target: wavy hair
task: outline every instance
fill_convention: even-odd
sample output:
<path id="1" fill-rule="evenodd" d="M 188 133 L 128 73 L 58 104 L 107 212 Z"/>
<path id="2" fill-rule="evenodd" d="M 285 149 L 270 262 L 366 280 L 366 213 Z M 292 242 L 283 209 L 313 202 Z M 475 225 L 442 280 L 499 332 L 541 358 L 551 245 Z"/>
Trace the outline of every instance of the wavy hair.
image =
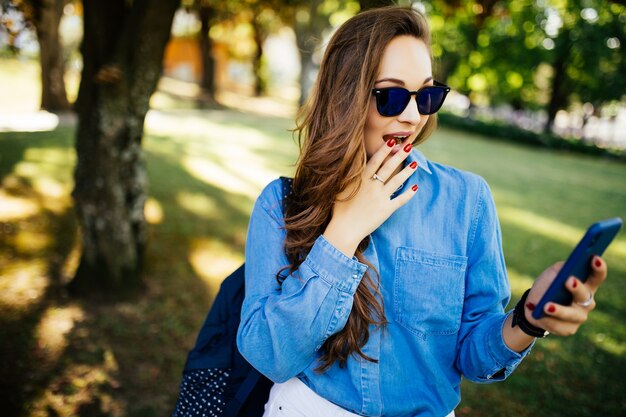
<path id="1" fill-rule="evenodd" d="M 351 18 L 338 29 L 328 44 L 313 91 L 298 115 L 296 129 L 300 150 L 291 196 L 286 200 L 285 221 L 286 235 L 284 250 L 290 264 L 276 274 L 279 285 L 299 267 L 330 221 L 333 204 L 339 193 L 356 183 L 355 192 L 347 198 L 352 198 L 360 186 L 361 176 L 367 161 L 363 138 L 371 92 L 379 71 L 380 59 L 388 43 L 397 36 L 408 35 L 420 39 L 430 48 L 430 33 L 425 17 L 413 9 L 393 6 L 365 11 Z M 349 356 L 355 354 L 368 361 L 377 362 L 362 351 L 369 338 L 369 325 L 383 326 L 386 322 L 379 286 L 379 274 L 363 254 L 369 243 L 367 236 L 360 243 L 355 254 L 356 258 L 369 267 L 361 281 L 353 298 L 353 305 L 346 324 L 342 330 L 328 338 L 323 345 L 318 372 L 326 372 L 337 360 L 340 367 L 345 367 Z M 413 144 L 423 142 L 435 128 L 436 118 L 431 116 Z"/>

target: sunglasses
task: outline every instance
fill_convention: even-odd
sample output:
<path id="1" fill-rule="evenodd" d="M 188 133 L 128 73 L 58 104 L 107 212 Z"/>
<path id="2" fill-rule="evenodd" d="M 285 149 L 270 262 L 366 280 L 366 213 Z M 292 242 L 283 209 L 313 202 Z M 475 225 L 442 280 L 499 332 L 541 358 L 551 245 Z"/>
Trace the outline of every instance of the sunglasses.
<path id="1" fill-rule="evenodd" d="M 430 115 L 436 113 L 444 103 L 445 99 L 451 88 L 434 80 L 435 85 L 424 87 L 416 91 L 410 91 L 401 87 L 377 88 L 373 89 L 372 92 L 376 99 L 377 109 L 380 115 L 387 117 L 397 116 L 403 112 L 410 101 L 412 95 L 416 95 L 416 100 L 419 113 L 423 115 Z"/>

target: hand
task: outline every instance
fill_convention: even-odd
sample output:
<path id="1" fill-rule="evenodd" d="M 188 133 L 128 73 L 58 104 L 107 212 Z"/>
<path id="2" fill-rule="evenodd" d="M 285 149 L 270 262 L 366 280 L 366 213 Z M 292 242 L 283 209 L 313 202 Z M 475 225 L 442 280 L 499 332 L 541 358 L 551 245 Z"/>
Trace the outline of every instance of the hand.
<path id="1" fill-rule="evenodd" d="M 417 169 L 417 163 L 410 164 L 400 171 L 395 173 L 412 149 L 412 144 L 408 144 L 394 155 L 389 155 L 396 141 L 392 139 L 382 146 L 371 157 L 367 163 L 361 177 L 360 186 L 357 191 L 358 184 L 352 184 L 338 195 L 333 207 L 332 217 L 323 235 L 334 246 L 348 256 L 352 257 L 356 251 L 358 244 L 368 235 L 378 228 L 393 212 L 406 203 L 414 196 L 418 186 L 404 192 L 391 201 L 390 197 Z M 373 179 L 375 173 L 381 180 Z"/>
<path id="2" fill-rule="evenodd" d="M 572 275 L 566 282 L 566 288 L 572 293 L 573 301 L 569 307 L 550 302 L 544 306 L 545 317 L 537 321 L 532 317 L 531 313 L 563 265 L 563 261 L 555 264 L 544 271 L 536 280 L 527 298 L 527 303 L 525 309 L 525 316 L 530 323 L 546 330 L 553 334 L 567 336 L 575 334 L 582 323 L 586 321 L 590 312 L 595 309 L 596 303 L 594 298 L 588 306 L 580 305 L 590 299 L 605 280 L 607 275 L 607 265 L 600 257 L 596 256 L 591 259 L 591 273 L 585 284 Z"/>

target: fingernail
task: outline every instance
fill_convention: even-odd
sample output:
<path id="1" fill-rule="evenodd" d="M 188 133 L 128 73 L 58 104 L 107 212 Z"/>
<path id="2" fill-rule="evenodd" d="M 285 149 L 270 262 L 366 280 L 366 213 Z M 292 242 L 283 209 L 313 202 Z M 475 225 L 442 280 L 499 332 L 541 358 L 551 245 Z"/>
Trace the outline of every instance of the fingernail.
<path id="1" fill-rule="evenodd" d="M 556 311 L 556 307 L 553 305 L 549 305 L 547 311 L 550 313 L 554 313 Z"/>
<path id="2" fill-rule="evenodd" d="M 410 168 L 415 169 L 417 166 L 417 162 L 413 161 L 409 166 Z"/>
<path id="3" fill-rule="evenodd" d="M 577 281 L 576 279 L 572 279 L 572 284 L 571 284 L 573 288 L 576 288 L 577 286 Z"/>
<path id="4" fill-rule="evenodd" d="M 595 262 L 594 262 L 596 267 L 598 268 L 602 266 L 602 261 L 598 258 L 596 258 Z"/>
<path id="5" fill-rule="evenodd" d="M 410 152 L 412 148 L 412 144 L 408 143 L 410 144 L 408 144 L 404 147 L 404 151 L 408 153 L 409 152 Z"/>
<path id="6" fill-rule="evenodd" d="M 392 147 L 394 146 L 396 142 L 395 139 L 391 139 L 389 140 L 388 140 L 386 144 L 387 144 L 388 147 Z"/>
<path id="7" fill-rule="evenodd" d="M 414 192 L 418 190 L 419 186 L 418 188 L 418 185 L 413 185 L 411 188 Z"/>
<path id="8" fill-rule="evenodd" d="M 536 306 L 531 302 L 527 302 L 525 305 L 528 310 L 530 311 L 534 311 L 534 310 Z"/>

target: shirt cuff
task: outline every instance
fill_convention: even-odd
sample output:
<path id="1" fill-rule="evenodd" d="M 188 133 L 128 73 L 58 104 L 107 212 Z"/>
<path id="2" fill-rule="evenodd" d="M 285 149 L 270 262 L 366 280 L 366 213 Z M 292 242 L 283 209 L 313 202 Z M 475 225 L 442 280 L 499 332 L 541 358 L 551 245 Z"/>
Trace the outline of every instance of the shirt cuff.
<path id="1" fill-rule="evenodd" d="M 367 265 L 359 262 L 354 255 L 351 259 L 337 249 L 325 239 L 321 234 L 317 239 L 303 264 L 309 266 L 320 278 L 339 290 L 345 292 L 354 294 L 364 274 L 368 269 Z"/>
<path id="2" fill-rule="evenodd" d="M 506 320 L 512 312 L 512 311 L 504 315 L 502 319 L 496 321 L 489 331 L 488 337 L 486 339 L 487 350 L 494 361 L 497 365 L 494 371 L 498 371 L 504 369 L 508 370 L 507 374 L 514 370 L 530 351 L 534 345 L 536 338 L 530 345 L 530 346 L 521 352 L 517 352 L 509 348 L 504 341 L 502 329 Z"/>

